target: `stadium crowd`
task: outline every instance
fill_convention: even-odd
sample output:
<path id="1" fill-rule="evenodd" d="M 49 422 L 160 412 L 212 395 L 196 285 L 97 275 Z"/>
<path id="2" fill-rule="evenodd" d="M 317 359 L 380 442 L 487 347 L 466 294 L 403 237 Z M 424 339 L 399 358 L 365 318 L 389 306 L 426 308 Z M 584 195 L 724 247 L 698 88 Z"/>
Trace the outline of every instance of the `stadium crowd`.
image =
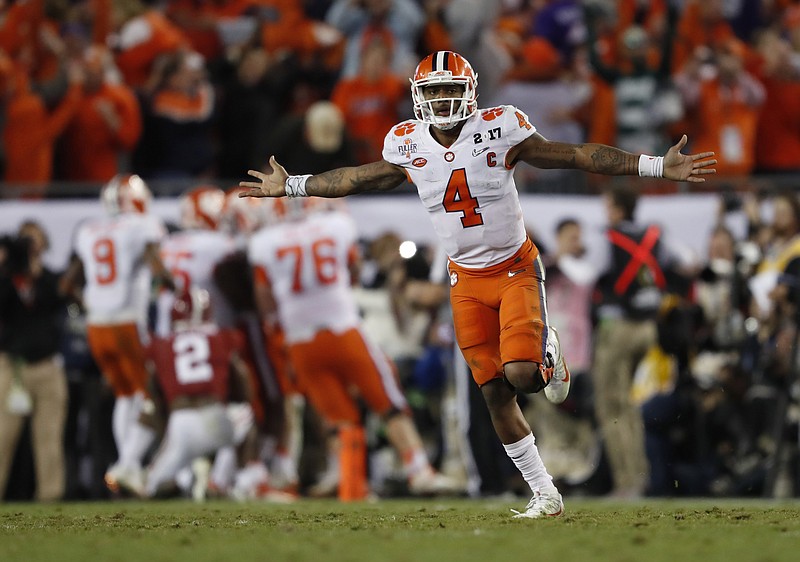
<path id="1" fill-rule="evenodd" d="M 343 238 L 348 272 L 333 274 L 330 255 L 312 250 L 318 280 L 338 278 L 343 301 L 331 316 L 367 333 L 393 364 L 404 392 L 361 387 L 359 403 L 345 393 L 338 402 L 301 384 L 316 352 L 302 349 L 304 336 L 285 345 L 285 299 L 273 298 L 281 283 L 298 283 L 291 270 L 277 275 L 257 251 L 256 234 L 344 213 L 340 208 L 274 209 L 264 202 L 248 203 L 222 191 L 273 154 L 291 172 L 313 173 L 378 159 L 389 127 L 412 115 L 407 80 L 420 58 L 433 51 L 452 49 L 468 57 L 480 76 L 481 105 L 514 104 L 532 117 L 543 136 L 570 142 L 599 142 L 659 155 L 685 132 L 692 152 L 716 151 L 718 175 L 731 180 L 756 175 L 800 174 L 800 4 L 789 0 L 693 1 L 583 0 L 260 0 L 143 2 L 138 0 L 21 0 L 4 3 L 0 23 L 4 188 L 29 199 L 56 195 L 71 181 L 101 190 L 114 224 L 130 222 L 129 270 L 118 267 L 110 240 L 84 225 L 75 237 L 75 257 L 66 272 L 51 272 L 39 262 L 48 237 L 40 225 L 27 222 L 0 245 L 0 489 L 8 499 L 31 498 L 33 458 L 37 499 L 105 498 L 123 489 L 141 496 L 160 495 L 174 478 L 181 493 L 288 501 L 297 495 L 341 495 L 345 478 L 367 450 L 369 487 L 378 494 L 522 493 L 524 486 L 493 434 L 482 434 L 479 421 L 487 415 L 473 388 L 455 391 L 467 365 L 454 357 L 444 268 L 437 248 L 423 248 L 406 259 L 394 233 L 359 243 L 364 264 L 357 269 L 356 234 Z M 579 215 L 558 225 L 555 248 L 539 246 L 548 270 L 548 305 L 574 375 L 569 401 L 555 407 L 536 395 L 523 398 L 550 472 L 565 492 L 632 498 L 650 495 L 775 495 L 800 493 L 800 456 L 797 451 L 797 312 L 800 308 L 800 203 L 794 190 L 722 194 L 705 258 L 689 258 L 662 233 L 636 221 L 636 196 L 624 187 L 591 181 L 604 188 L 609 234 L 608 257 L 599 264 L 586 257 Z M 518 166 L 520 189 L 573 192 L 573 177 L 566 172 Z M 182 225 L 161 225 L 146 206 L 154 186 L 182 192 Z M 187 273 L 188 238 L 168 227 L 199 235 L 205 270 Z M 199 344 L 214 358 L 210 384 L 193 358 Z M 747 216 L 747 236 L 737 238 L 725 224 L 733 211 Z M 118 277 L 131 286 L 121 304 L 104 292 Z M 348 494 L 363 495 L 364 485 L 347 477 Z M 622 234 L 638 239 L 639 248 L 625 252 Z M 198 387 L 181 395 L 185 376 Z M 626 281 L 629 263 L 642 274 Z M 130 300 L 137 285 L 145 302 Z M 192 433 L 207 424 L 219 431 Z"/>

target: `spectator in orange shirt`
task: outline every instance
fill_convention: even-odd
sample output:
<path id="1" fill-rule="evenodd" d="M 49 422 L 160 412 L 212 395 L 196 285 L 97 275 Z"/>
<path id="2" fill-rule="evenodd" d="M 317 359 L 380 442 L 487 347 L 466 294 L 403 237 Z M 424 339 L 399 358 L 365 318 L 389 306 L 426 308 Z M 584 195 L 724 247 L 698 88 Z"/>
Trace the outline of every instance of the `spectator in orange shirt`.
<path id="1" fill-rule="evenodd" d="M 36 41 L 39 26 L 43 17 L 43 0 L 31 0 L 27 2 L 1 2 L 0 7 L 0 48 L 8 55 L 16 59 L 23 50 L 32 48 Z"/>
<path id="2" fill-rule="evenodd" d="M 731 37 L 711 49 L 699 49 L 685 69 L 674 78 L 681 92 L 685 106 L 689 112 L 689 122 L 694 128 L 692 150 L 698 151 L 709 150 L 714 151 L 718 159 L 716 167 L 717 175 L 739 175 L 751 173 L 755 165 L 756 133 L 760 109 L 765 99 L 765 89 L 757 79 L 744 70 L 743 63 L 747 49 L 741 41 Z"/>
<path id="3" fill-rule="evenodd" d="M 52 112 L 48 111 L 41 97 L 32 90 L 30 81 L 25 70 L 17 66 L 5 81 L 5 124 L 2 136 L 6 155 L 4 181 L 21 184 L 26 183 L 38 185 L 37 193 L 44 190 L 46 182 L 52 180 L 54 143 L 62 132 L 76 110 L 82 96 L 81 89 L 84 77 L 80 66 L 72 64 L 68 67 L 69 89 L 60 102 Z"/>
<path id="4" fill-rule="evenodd" d="M 337 105 L 344 115 L 347 131 L 355 146 L 357 161 L 362 164 L 380 159 L 383 146 L 383 139 L 390 128 L 401 119 L 399 108 L 406 97 L 407 82 L 399 77 L 390 73 L 391 52 L 388 45 L 378 36 L 363 48 L 359 74 L 351 78 L 345 78 L 336 85 L 331 96 L 331 101 Z"/>
<path id="5" fill-rule="evenodd" d="M 135 89 L 142 88 L 152 73 L 156 59 L 163 55 L 175 52 L 188 46 L 188 41 L 182 31 L 173 24 L 158 10 L 146 7 L 140 0 L 113 0 L 111 13 L 112 27 L 116 32 L 110 36 L 110 43 L 114 46 L 116 63 L 122 73 L 126 84 Z"/>
<path id="6" fill-rule="evenodd" d="M 319 61 L 327 71 L 338 71 L 342 61 L 343 36 L 335 27 L 327 23 L 310 19 L 306 15 L 303 4 L 300 0 L 256 0 L 254 12 L 259 22 L 259 33 L 261 45 L 269 54 L 283 56 L 294 54 L 303 65 L 309 65 Z"/>
<path id="7" fill-rule="evenodd" d="M 762 60 L 758 75 L 766 90 L 766 100 L 760 115 L 756 138 L 756 170 L 762 173 L 781 173 L 800 172 L 800 70 L 793 63 L 790 43 L 773 30 L 767 30 L 759 37 L 757 48 Z"/>
<path id="8" fill-rule="evenodd" d="M 725 18 L 723 0 L 689 0 L 684 8 L 678 25 L 677 36 L 675 44 L 675 56 L 672 69 L 682 69 L 684 65 L 689 62 L 698 48 L 709 45 L 718 44 L 734 37 L 733 29 Z"/>
<path id="9" fill-rule="evenodd" d="M 115 71 L 110 53 L 101 47 L 93 46 L 87 49 L 83 61 L 86 79 L 83 86 L 84 96 L 65 133 L 63 148 L 63 179 L 74 181 L 106 182 L 119 172 L 118 161 L 124 153 L 133 149 L 142 132 L 141 112 L 133 91 L 125 85 L 115 83 L 110 79 Z"/>
<path id="10" fill-rule="evenodd" d="M 199 53 L 208 61 L 212 61 L 223 55 L 223 43 L 218 28 L 220 21 L 235 19 L 245 14 L 254 4 L 256 0 L 172 0 L 166 7 L 166 14 L 186 35 L 193 50 Z"/>

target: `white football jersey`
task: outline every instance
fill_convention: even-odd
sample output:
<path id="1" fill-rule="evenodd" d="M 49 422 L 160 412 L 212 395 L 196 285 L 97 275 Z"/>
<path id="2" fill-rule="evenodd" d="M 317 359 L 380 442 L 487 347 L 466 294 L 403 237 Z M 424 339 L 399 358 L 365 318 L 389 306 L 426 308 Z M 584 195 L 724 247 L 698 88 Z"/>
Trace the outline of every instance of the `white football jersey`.
<path id="1" fill-rule="evenodd" d="M 91 324 L 113 324 L 131 322 L 144 323 L 148 301 L 151 279 L 150 272 L 143 260 L 143 253 L 148 243 L 160 243 L 166 234 L 166 229 L 161 219 L 153 215 L 129 213 L 120 215 L 88 220 L 80 225 L 76 234 L 75 251 L 83 263 L 86 286 L 84 290 L 84 301 L 87 308 L 87 321 Z"/>
<path id="2" fill-rule="evenodd" d="M 248 254 L 251 266 L 263 268 L 271 283 L 273 295 L 278 304 L 278 315 L 288 343 L 310 341 L 318 331 L 326 329 L 338 334 L 359 324 L 358 309 L 352 292 L 349 266 L 350 253 L 357 240 L 356 225 L 349 215 L 337 211 L 312 215 L 301 221 L 285 223 L 259 230 L 251 238 Z"/>
<path id="3" fill-rule="evenodd" d="M 215 268 L 222 260 L 235 252 L 239 246 L 232 236 L 223 232 L 207 230 L 189 230 L 170 234 L 160 247 L 162 260 L 172 275 L 178 291 L 191 287 L 196 287 L 208 291 L 211 301 L 211 310 L 216 325 L 223 327 L 231 326 L 233 322 L 233 313 L 223 295 L 216 285 L 213 278 Z M 168 319 L 171 308 L 171 300 L 159 300 L 159 323 L 163 320 L 163 308 L 167 307 L 166 314 Z"/>
<path id="4" fill-rule="evenodd" d="M 456 264 L 469 268 L 484 268 L 508 259 L 520 248 L 526 237 L 525 225 L 513 176 L 513 168 L 506 167 L 505 159 L 509 150 L 537 131 L 523 112 L 511 105 L 480 110 L 466 121 L 456 142 L 451 147 L 444 147 L 433 138 L 428 125 L 416 120 L 409 120 L 395 126 L 384 139 L 383 160 L 404 167 L 429 214 L 444 251 Z"/>

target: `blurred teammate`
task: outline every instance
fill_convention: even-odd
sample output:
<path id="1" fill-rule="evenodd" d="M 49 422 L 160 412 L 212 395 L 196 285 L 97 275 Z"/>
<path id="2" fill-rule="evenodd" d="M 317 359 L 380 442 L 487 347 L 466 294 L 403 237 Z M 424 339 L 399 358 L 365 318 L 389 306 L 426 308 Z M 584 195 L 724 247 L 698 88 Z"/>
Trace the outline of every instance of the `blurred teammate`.
<path id="1" fill-rule="evenodd" d="M 268 209 L 275 215 L 286 212 L 286 221 L 259 230 L 250 240 L 249 257 L 254 269 L 256 298 L 259 309 L 267 323 L 283 328 L 297 387 L 325 420 L 339 427 L 360 426 L 361 418 L 353 391 L 385 421 L 389 440 L 401 458 L 411 494 L 455 492 L 456 483 L 432 470 L 390 361 L 361 331 L 358 311 L 351 287 L 357 255 L 355 222 L 346 213 L 333 211 L 304 214 L 299 200 L 295 202 L 273 201 Z M 308 203 L 319 203 L 323 200 L 307 200 Z"/>
<path id="2" fill-rule="evenodd" d="M 513 175 L 514 166 L 521 161 L 540 168 L 572 168 L 609 175 L 638 175 L 699 182 L 711 172 L 713 152 L 689 156 L 679 153 L 687 141 L 685 136 L 662 157 L 641 156 L 602 144 L 572 144 L 549 141 L 539 134 L 523 112 L 509 105 L 480 110 L 477 106 L 477 77 L 468 61 L 456 53 L 438 50 L 421 61 L 410 84 L 416 118 L 396 125 L 386 136 L 382 160 L 357 167 L 335 169 L 315 176 L 291 176 L 271 157 L 271 174 L 249 171 L 259 181 L 239 183 L 252 197 L 308 196 L 339 197 L 367 191 L 386 191 L 411 180 L 415 185 L 449 259 L 451 300 L 458 343 L 488 406 L 497 435 L 532 490 L 533 497 L 519 517 L 530 518 L 561 515 L 563 502 L 539 455 L 531 429 L 517 403 L 515 393 L 543 391 L 552 402 L 563 402 L 569 391 L 569 375 L 554 328 L 549 328 L 541 263 L 536 247 L 527 237 Z"/>
<path id="3" fill-rule="evenodd" d="M 237 251 L 216 268 L 214 273 L 215 281 L 233 307 L 237 327 L 245 339 L 243 358 L 250 367 L 254 389 L 251 404 L 257 430 L 257 452 L 250 451 L 238 459 L 244 464 L 233 482 L 234 457 L 227 451 L 217 455 L 210 483 L 220 491 L 230 490 L 237 499 L 265 498 L 262 492 L 269 472 L 269 494 L 273 499 L 280 491 L 296 496 L 299 483 L 297 464 L 298 451 L 289 444 L 298 441 L 300 421 L 293 403 L 294 390 L 290 385 L 286 355 L 281 332 L 276 332 L 266 335 L 256 308 L 252 286 L 251 269 L 246 253 L 248 239 L 267 221 L 263 206 L 253 199 L 244 199 L 237 197 L 242 188 L 235 187 L 227 191 L 219 228 L 235 237 Z M 270 470 L 266 469 L 265 462 L 269 462 Z"/>
<path id="4" fill-rule="evenodd" d="M 215 323 L 222 327 L 230 327 L 233 322 L 233 315 L 229 304 L 216 284 L 214 277 L 215 269 L 237 250 L 237 244 L 231 235 L 218 229 L 225 200 L 225 192 L 215 186 L 200 186 L 190 190 L 180 198 L 180 221 L 181 231 L 170 234 L 161 245 L 161 258 L 173 277 L 178 292 L 194 289 L 201 289 L 207 291 L 211 299 L 210 308 Z M 158 330 L 163 330 L 165 320 L 168 325 L 171 306 L 169 295 L 161 299 Z"/>
<path id="5" fill-rule="evenodd" d="M 115 177 L 102 188 L 101 198 L 108 216 L 88 220 L 79 226 L 75 238 L 74 256 L 63 279 L 65 292 L 75 292 L 81 277 L 86 281 L 82 299 L 87 312 L 87 335 L 89 347 L 100 369 L 113 389 L 116 397 L 112 421 L 112 427 L 119 460 L 106 472 L 106 482 L 112 490 L 116 490 L 121 480 L 138 477 L 142 459 L 152 442 L 154 432 L 137 421 L 146 400 L 146 381 L 145 354 L 141 337 L 146 334 L 146 317 L 152 279 L 171 287 L 171 278 L 159 255 L 159 244 L 167 232 L 161 220 L 148 212 L 151 194 L 145 182 L 137 175 L 123 175 Z"/>
<path id="6" fill-rule="evenodd" d="M 250 393 L 248 369 L 238 354 L 243 342 L 236 331 L 220 329 L 211 319 L 211 303 L 208 291 L 196 287 L 175 296 L 171 317 L 171 333 L 163 337 L 155 337 L 150 347 L 155 375 L 153 392 L 155 402 L 167 416 L 167 425 L 161 447 L 146 471 L 144 489 L 139 491 L 150 497 L 172 485 L 179 470 L 190 466 L 195 459 L 212 455 L 223 447 L 231 447 L 236 444 L 235 427 L 226 409 L 228 402 L 247 402 Z"/>

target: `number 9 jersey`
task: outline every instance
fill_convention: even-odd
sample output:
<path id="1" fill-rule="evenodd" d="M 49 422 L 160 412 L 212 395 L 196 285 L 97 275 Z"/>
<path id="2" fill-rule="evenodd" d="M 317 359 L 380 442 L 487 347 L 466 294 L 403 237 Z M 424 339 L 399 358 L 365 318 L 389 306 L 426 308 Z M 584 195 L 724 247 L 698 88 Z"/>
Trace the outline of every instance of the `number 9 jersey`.
<path id="1" fill-rule="evenodd" d="M 119 215 L 89 220 L 81 224 L 76 234 L 75 251 L 83 264 L 86 281 L 84 299 L 88 312 L 88 323 L 95 325 L 141 322 L 145 315 L 150 286 L 149 270 L 144 264 L 143 255 L 147 246 L 152 243 L 158 244 L 167 233 L 161 219 L 153 215 L 133 213 Z"/>
<path id="2" fill-rule="evenodd" d="M 458 138 L 450 147 L 444 147 L 433 138 L 428 125 L 416 120 L 409 120 L 395 126 L 385 137 L 382 159 L 404 168 L 409 179 L 417 188 L 420 199 L 429 213 L 442 247 L 453 262 L 466 268 L 485 268 L 501 262 L 514 255 L 526 239 L 526 234 L 522 212 L 513 176 L 513 169 L 506 166 L 505 158 L 510 149 L 526 139 L 536 131 L 524 113 L 513 106 L 506 105 L 481 110 L 466 120 Z"/>

